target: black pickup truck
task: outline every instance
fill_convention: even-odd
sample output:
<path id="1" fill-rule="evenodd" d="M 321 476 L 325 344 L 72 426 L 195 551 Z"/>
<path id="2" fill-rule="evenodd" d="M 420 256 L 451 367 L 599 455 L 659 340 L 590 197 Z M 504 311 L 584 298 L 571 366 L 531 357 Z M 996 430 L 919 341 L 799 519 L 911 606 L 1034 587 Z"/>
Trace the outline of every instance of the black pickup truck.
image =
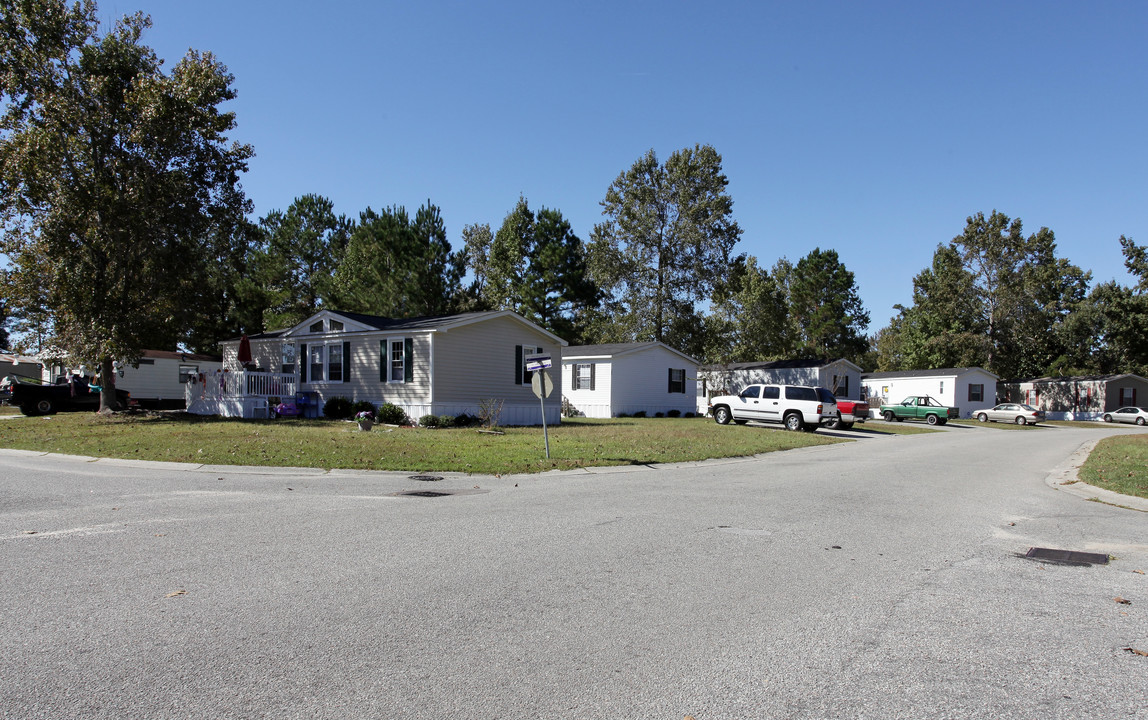
<path id="1" fill-rule="evenodd" d="M 69 382 L 53 384 L 41 384 L 28 381 L 11 375 L 3 381 L 10 393 L 9 404 L 20 408 L 22 413 L 29 416 L 50 414 L 60 411 L 76 411 L 81 410 L 98 411 L 100 407 L 100 392 L 90 387 L 87 379 L 75 377 Z M 130 398 L 130 393 L 122 390 L 116 390 L 117 399 L 121 407 L 127 408 Z"/>

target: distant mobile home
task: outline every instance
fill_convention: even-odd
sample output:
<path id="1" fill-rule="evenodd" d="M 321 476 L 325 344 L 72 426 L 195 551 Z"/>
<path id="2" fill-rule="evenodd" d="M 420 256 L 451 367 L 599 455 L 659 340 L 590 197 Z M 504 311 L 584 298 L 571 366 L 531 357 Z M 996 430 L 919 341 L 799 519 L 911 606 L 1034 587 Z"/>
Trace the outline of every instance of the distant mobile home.
<path id="1" fill-rule="evenodd" d="M 143 350 L 137 364 L 125 364 L 120 366 L 116 375 L 116 389 L 130 391 L 132 401 L 143 407 L 158 409 L 181 409 L 185 407 L 185 388 L 191 375 L 215 372 L 223 366 L 220 356 L 157 350 Z M 43 381 L 50 383 L 58 382 L 76 368 L 58 364 L 44 367 Z M 94 376 L 98 371 L 94 368 L 86 368 L 87 375 Z"/>
<path id="2" fill-rule="evenodd" d="M 1047 377 L 1007 381 L 1000 384 L 1009 401 L 1026 403 L 1045 411 L 1050 420 L 1098 420 L 1106 413 L 1125 406 L 1148 406 L 1148 380 L 1138 375 L 1124 373 L 1083 376 Z"/>
<path id="3" fill-rule="evenodd" d="M 883 404 L 895 404 L 910 396 L 929 395 L 947 407 L 958 407 L 962 418 L 970 418 L 976 410 L 991 408 L 997 404 L 997 390 L 998 376 L 978 367 L 864 373 L 861 378 L 865 393 L 865 399 L 874 413 Z"/>
<path id="4" fill-rule="evenodd" d="M 642 412 L 652 417 L 659 413 L 684 413 L 696 411 L 698 364 L 695 359 L 661 342 L 641 342 L 576 346 L 570 346 L 563 351 L 564 375 L 567 379 L 562 386 L 562 398 L 569 412 L 595 418 L 606 418 Z"/>

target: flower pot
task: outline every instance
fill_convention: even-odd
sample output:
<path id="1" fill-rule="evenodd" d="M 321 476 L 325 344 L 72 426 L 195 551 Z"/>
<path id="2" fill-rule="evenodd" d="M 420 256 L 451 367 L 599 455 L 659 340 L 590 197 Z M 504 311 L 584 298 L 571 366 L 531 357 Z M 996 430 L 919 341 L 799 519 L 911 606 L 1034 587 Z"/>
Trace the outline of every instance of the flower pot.
<path id="1" fill-rule="evenodd" d="M 369 431 L 372 429 L 374 422 L 368 419 L 361 419 L 357 421 L 358 425 L 360 431 Z"/>

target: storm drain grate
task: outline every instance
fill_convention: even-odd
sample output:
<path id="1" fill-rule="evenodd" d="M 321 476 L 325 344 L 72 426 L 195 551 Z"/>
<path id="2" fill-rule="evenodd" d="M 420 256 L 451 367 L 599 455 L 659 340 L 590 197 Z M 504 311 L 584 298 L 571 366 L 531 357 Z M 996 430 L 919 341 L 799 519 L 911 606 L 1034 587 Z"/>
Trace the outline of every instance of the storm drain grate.
<path id="1" fill-rule="evenodd" d="M 443 480 L 443 476 L 439 476 L 424 474 L 414 475 L 408 476 L 408 479 L 418 481 L 423 481 L 428 482 L 435 481 L 439 481 Z"/>
<path id="2" fill-rule="evenodd" d="M 427 498 L 442 497 L 451 495 L 453 493 L 447 492 L 425 491 L 405 491 L 397 494 L 401 496 L 414 497 L 425 497 Z"/>
<path id="3" fill-rule="evenodd" d="M 1059 564 L 1083 566 L 1090 566 L 1094 564 L 1106 565 L 1109 561 L 1108 555 L 1104 554 L 1034 547 L 1029 549 L 1025 556 L 1030 559 Z"/>

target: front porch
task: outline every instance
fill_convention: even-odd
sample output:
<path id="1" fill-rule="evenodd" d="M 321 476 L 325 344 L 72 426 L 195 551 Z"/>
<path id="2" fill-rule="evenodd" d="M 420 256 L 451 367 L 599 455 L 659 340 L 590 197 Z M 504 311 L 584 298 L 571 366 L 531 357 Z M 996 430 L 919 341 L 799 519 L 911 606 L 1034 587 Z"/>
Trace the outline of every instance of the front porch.
<path id="1" fill-rule="evenodd" d="M 199 415 L 218 415 L 224 417 L 257 418 L 267 418 L 272 416 L 273 408 L 280 403 L 294 404 L 300 416 L 315 416 L 317 412 L 311 394 L 298 392 L 298 378 L 293 374 L 243 370 L 235 371 L 225 369 L 191 376 L 185 387 L 186 412 Z"/>

